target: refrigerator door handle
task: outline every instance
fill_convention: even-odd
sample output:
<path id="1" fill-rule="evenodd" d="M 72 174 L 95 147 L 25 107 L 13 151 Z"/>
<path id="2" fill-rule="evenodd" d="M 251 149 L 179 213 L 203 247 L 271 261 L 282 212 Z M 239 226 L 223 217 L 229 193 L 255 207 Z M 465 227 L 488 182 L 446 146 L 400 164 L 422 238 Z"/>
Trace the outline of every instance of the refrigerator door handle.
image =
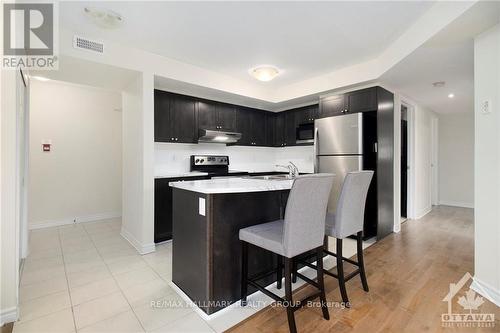
<path id="1" fill-rule="evenodd" d="M 318 167 L 319 159 L 318 153 L 319 141 L 319 132 L 317 127 L 315 127 L 314 134 L 314 144 L 313 148 L 314 152 L 314 173 L 318 173 L 319 165 Z"/>

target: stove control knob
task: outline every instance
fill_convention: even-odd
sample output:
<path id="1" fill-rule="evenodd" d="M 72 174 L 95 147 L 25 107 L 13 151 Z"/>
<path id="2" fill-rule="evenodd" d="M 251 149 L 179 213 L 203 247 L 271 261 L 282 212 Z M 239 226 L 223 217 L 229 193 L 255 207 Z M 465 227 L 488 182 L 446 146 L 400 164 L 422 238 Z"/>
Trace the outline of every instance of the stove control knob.
<path id="1" fill-rule="evenodd" d="M 204 159 L 200 159 L 200 163 L 203 163 L 204 161 Z"/>
<path id="2" fill-rule="evenodd" d="M 197 159 L 196 158 L 195 163 L 197 163 L 201 160 Z"/>

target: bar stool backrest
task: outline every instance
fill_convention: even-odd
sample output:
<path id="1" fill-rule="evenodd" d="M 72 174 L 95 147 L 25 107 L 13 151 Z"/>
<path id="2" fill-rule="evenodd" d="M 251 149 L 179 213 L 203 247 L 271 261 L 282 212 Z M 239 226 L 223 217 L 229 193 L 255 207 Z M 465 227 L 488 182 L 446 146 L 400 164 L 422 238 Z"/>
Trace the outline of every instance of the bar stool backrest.
<path id="1" fill-rule="evenodd" d="M 284 219 L 283 244 L 286 256 L 290 258 L 323 245 L 325 225 L 325 220 L 328 201 L 334 178 L 334 174 L 328 174 L 324 173 L 297 177 L 294 182 L 288 198 Z"/>
<path id="2" fill-rule="evenodd" d="M 347 173 L 342 188 L 337 205 L 335 220 L 335 230 L 339 238 L 344 238 L 363 230 L 365 205 L 368 191 L 374 172 L 372 171 L 358 171 Z"/>

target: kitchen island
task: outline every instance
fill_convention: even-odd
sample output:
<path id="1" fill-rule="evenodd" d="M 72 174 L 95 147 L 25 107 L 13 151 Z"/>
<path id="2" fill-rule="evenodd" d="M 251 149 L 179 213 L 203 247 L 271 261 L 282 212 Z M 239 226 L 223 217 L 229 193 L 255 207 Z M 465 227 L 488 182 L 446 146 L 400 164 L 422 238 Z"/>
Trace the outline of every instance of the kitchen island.
<path id="1" fill-rule="evenodd" d="M 173 245 L 172 282 L 206 313 L 210 315 L 240 299 L 241 263 L 241 246 L 238 235 L 241 228 L 268 222 L 282 218 L 287 199 L 293 180 L 281 179 L 230 178 L 175 182 L 169 184 L 173 189 Z M 264 275 L 276 268 L 277 260 L 276 255 L 255 247 L 249 247 L 249 276 Z M 276 274 L 269 274 L 262 280 L 264 285 L 276 282 Z M 256 290 L 250 288 L 250 293 Z"/>

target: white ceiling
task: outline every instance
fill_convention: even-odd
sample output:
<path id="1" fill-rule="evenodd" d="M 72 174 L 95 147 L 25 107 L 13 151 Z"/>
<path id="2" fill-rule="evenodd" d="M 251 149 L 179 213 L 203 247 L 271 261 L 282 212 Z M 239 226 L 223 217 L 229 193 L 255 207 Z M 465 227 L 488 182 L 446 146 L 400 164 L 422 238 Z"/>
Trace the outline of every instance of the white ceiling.
<path id="1" fill-rule="evenodd" d="M 432 6 L 433 2 L 424 1 L 386 2 L 360 2 L 142 2 L 60 2 L 61 27 L 92 37 L 113 41 L 161 55 L 245 81 L 255 83 L 255 79 L 248 75 L 248 69 L 259 64 L 274 64 L 283 70 L 282 74 L 272 82 L 258 83 L 272 89 L 280 87 L 375 58 L 400 36 L 421 16 Z M 84 15 L 83 8 L 88 5 L 111 9 L 123 15 L 125 23 L 118 30 L 107 30 L 97 27 Z"/>
<path id="2" fill-rule="evenodd" d="M 466 13 L 456 20 L 419 48 L 388 71 L 382 76 L 381 81 L 436 112 L 444 114 L 459 112 L 473 112 L 474 104 L 474 42 L 472 38 L 500 21 L 500 2 L 481 2 L 473 7 Z M 441 88 L 433 87 L 432 82 L 445 81 L 445 86 Z M 455 95 L 454 99 L 447 98 L 450 93 Z"/>

